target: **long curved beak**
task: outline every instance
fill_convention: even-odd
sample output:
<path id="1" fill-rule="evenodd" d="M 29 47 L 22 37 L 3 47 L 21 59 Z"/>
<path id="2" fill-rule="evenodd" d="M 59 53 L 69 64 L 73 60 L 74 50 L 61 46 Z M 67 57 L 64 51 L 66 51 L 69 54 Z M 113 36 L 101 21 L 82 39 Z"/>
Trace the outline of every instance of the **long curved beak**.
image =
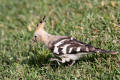
<path id="1" fill-rule="evenodd" d="M 36 44 L 37 40 L 33 38 L 30 45 L 30 49 L 28 50 L 32 50 L 33 46 Z"/>

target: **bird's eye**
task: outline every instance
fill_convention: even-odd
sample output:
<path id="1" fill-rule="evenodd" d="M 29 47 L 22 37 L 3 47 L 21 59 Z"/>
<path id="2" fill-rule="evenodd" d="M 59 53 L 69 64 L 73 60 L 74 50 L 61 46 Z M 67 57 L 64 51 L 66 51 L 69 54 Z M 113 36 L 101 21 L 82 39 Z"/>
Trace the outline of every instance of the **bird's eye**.
<path id="1" fill-rule="evenodd" d="M 35 34 L 34 39 L 35 43 L 37 40 L 37 36 Z"/>
<path id="2" fill-rule="evenodd" d="M 37 36 L 33 36 L 36 38 L 37 38 Z"/>

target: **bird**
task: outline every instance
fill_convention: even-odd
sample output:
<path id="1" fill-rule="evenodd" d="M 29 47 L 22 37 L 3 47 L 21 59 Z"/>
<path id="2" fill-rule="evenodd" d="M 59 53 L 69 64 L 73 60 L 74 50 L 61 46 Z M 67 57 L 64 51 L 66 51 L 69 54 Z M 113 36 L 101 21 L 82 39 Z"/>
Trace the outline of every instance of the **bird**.
<path id="1" fill-rule="evenodd" d="M 40 22 L 41 23 L 37 24 L 37 26 L 34 32 L 32 40 L 31 47 L 33 47 L 34 46 L 36 42 L 41 42 L 45 44 L 48 49 L 52 52 L 53 52 L 53 54 L 57 57 L 51 58 L 50 57 L 50 61 L 55 61 L 59 64 L 57 65 L 61 65 L 61 63 L 71 62 L 70 66 L 72 66 L 76 61 L 77 60 L 78 60 L 83 56 L 87 54 L 96 53 L 112 54 L 116 54 L 119 52 L 108 50 L 106 50 L 94 47 L 91 45 L 80 41 L 75 38 L 74 38 L 70 36 L 66 36 L 54 35 L 50 34 L 47 32 L 46 32 L 44 28 L 46 23 L 46 19 L 45 19 L 46 17 L 44 16 Z"/>

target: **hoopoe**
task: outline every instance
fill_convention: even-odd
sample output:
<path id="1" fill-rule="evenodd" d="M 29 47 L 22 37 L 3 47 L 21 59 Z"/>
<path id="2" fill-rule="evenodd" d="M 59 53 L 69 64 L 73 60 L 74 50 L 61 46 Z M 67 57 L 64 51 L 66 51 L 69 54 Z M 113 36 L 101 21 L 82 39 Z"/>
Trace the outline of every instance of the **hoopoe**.
<path id="1" fill-rule="evenodd" d="M 113 51 L 109 51 L 102 49 L 94 47 L 90 45 L 77 40 L 75 38 L 66 36 L 62 36 L 52 35 L 48 33 L 44 30 L 45 22 L 45 15 L 43 18 L 37 26 L 35 31 L 34 34 L 32 41 L 32 46 L 37 42 L 42 42 L 52 51 L 54 55 L 60 58 L 61 59 L 55 58 L 51 58 L 50 61 L 57 61 L 58 65 L 60 65 L 60 63 L 64 63 L 72 61 L 73 62 L 69 65 L 72 66 L 75 62 L 75 61 L 79 59 L 81 57 L 86 54 L 95 53 L 100 53 L 117 54 L 117 52 Z"/>

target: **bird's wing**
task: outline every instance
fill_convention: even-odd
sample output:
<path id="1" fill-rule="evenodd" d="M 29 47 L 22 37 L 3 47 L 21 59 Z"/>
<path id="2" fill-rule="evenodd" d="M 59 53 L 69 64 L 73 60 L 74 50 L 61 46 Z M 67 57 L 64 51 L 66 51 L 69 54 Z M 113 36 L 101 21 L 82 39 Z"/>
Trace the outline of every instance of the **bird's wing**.
<path id="1" fill-rule="evenodd" d="M 52 49 L 53 53 L 60 55 L 61 54 L 76 54 L 82 52 L 91 52 L 95 50 L 96 49 L 92 46 L 85 43 L 79 41 L 71 37 L 68 37 L 60 39 L 53 44 L 53 48 Z"/>

